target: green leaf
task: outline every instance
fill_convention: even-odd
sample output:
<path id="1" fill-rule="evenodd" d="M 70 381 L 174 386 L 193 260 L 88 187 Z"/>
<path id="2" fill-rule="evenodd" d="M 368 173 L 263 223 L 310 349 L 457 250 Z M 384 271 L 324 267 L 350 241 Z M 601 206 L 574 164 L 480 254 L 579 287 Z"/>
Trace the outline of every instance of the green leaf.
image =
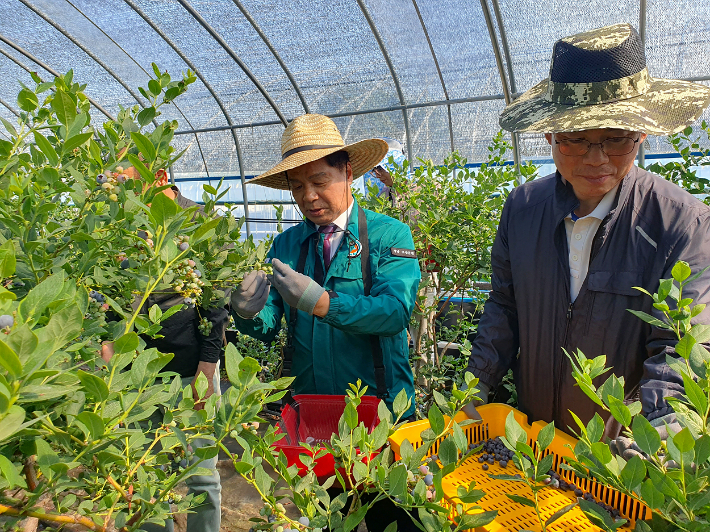
<path id="1" fill-rule="evenodd" d="M 657 509 L 662 507 L 665 501 L 665 497 L 654 485 L 653 481 L 649 478 L 644 481 L 640 490 L 640 494 L 646 504 L 652 509 Z"/>
<path id="2" fill-rule="evenodd" d="M 530 507 L 535 507 L 535 502 L 532 500 L 526 497 L 508 493 L 506 493 L 506 496 L 516 503 L 524 505 Z"/>
<path id="3" fill-rule="evenodd" d="M 685 359 L 689 359 L 693 348 L 696 342 L 694 338 L 690 335 L 686 334 L 676 343 L 675 350 L 678 355 Z"/>
<path id="4" fill-rule="evenodd" d="M 670 328 L 662 321 L 644 312 L 635 310 L 627 309 L 630 313 L 634 315 L 650 325 L 664 329 Z"/>
<path id="5" fill-rule="evenodd" d="M 22 428 L 26 416 L 25 409 L 16 405 L 12 405 L 5 416 L 0 419 L 0 442 L 12 436 Z"/>
<path id="6" fill-rule="evenodd" d="M 22 376 L 23 368 L 19 358 L 12 348 L 9 347 L 4 341 L 0 340 L 0 363 L 7 371 L 12 380 L 17 380 Z"/>
<path id="7" fill-rule="evenodd" d="M 608 464 L 614 459 L 609 448 L 608 445 L 602 442 L 595 442 L 591 447 L 592 454 L 603 464 Z"/>
<path id="8" fill-rule="evenodd" d="M 443 465 L 446 466 L 450 464 L 454 464 L 458 458 L 457 446 L 451 437 L 447 437 L 440 445 L 439 450 L 439 458 Z"/>
<path id="9" fill-rule="evenodd" d="M 468 442 L 464 433 L 458 423 L 454 422 L 453 425 L 453 439 L 455 443 L 458 450 L 463 453 L 467 452 L 468 446 Z"/>
<path id="10" fill-rule="evenodd" d="M 393 497 L 402 497 L 405 495 L 407 487 L 407 470 L 405 464 L 400 464 L 393 467 L 390 473 L 389 480 L 389 494 Z"/>
<path id="11" fill-rule="evenodd" d="M 545 522 L 545 526 L 549 526 L 564 515 L 571 510 L 576 506 L 577 506 L 577 502 L 574 502 L 565 506 L 558 510 L 549 517 Z"/>
<path id="12" fill-rule="evenodd" d="M 38 99 L 36 95 L 30 89 L 24 88 L 19 92 L 17 100 L 20 109 L 27 112 L 31 112 L 37 108 L 38 104 Z"/>
<path id="13" fill-rule="evenodd" d="M 102 402 L 108 398 L 109 394 L 109 389 L 105 382 L 97 376 L 86 372 L 82 370 L 78 370 L 77 375 L 87 395 L 97 402 Z"/>
<path id="14" fill-rule="evenodd" d="M 355 512 L 347 516 L 344 523 L 343 528 L 343 532 L 349 532 L 357 527 L 364 518 L 367 513 L 369 509 L 369 505 L 366 504 L 361 507 Z"/>
<path id="15" fill-rule="evenodd" d="M 162 315 L 162 311 L 159 306 L 158 304 L 154 304 L 149 310 L 149 317 L 152 323 L 159 323 Z"/>
<path id="16" fill-rule="evenodd" d="M 61 269 L 57 274 L 51 275 L 39 284 L 34 287 L 22 301 L 18 307 L 19 319 L 20 323 L 26 321 L 33 325 L 38 317 L 43 313 L 49 304 L 56 300 L 63 290 L 65 281 L 65 273 Z"/>
<path id="17" fill-rule="evenodd" d="M 139 348 L 139 339 L 138 335 L 134 332 L 130 332 L 125 334 L 119 338 L 114 342 L 114 352 L 117 354 L 132 352 Z"/>
<path id="18" fill-rule="evenodd" d="M 588 437 L 591 442 L 596 442 L 600 440 L 603 434 L 605 426 L 604 421 L 598 413 L 595 413 L 594 417 L 589 421 L 586 428 Z"/>
<path id="19" fill-rule="evenodd" d="M 150 139 L 140 133 L 136 132 L 131 132 L 131 138 L 136 145 L 139 151 L 143 156 L 145 160 L 148 164 L 152 163 L 156 158 L 156 150 L 153 144 Z"/>
<path id="20" fill-rule="evenodd" d="M 138 157 L 131 153 L 127 153 L 127 157 L 132 166 L 137 169 L 142 179 L 147 183 L 152 183 L 155 181 L 155 177 L 142 161 Z"/>
<path id="21" fill-rule="evenodd" d="M 75 420 L 81 423 L 85 428 L 85 434 L 93 441 L 99 440 L 104 434 L 105 426 L 102 419 L 95 413 L 88 411 L 84 411 L 76 416 Z"/>
<path id="22" fill-rule="evenodd" d="M 505 428 L 506 437 L 508 441 L 511 445 L 516 446 L 517 442 L 521 442 L 525 443 L 527 440 L 527 434 L 523 429 L 518 423 L 514 416 L 514 412 L 510 411 L 506 419 Z"/>
<path id="23" fill-rule="evenodd" d="M 673 437 L 673 441 L 675 445 L 681 453 L 689 452 L 693 450 L 695 443 L 695 439 L 689 429 L 687 428 L 688 427 L 684 428 Z"/>
<path id="24" fill-rule="evenodd" d="M 699 466 L 703 465 L 710 457 L 710 436 L 706 435 L 702 435 L 700 438 L 695 441 L 695 463 Z"/>
<path id="25" fill-rule="evenodd" d="M 354 403 L 347 403 L 344 410 L 343 417 L 346 424 L 351 431 L 356 428 L 358 424 L 358 417 L 357 410 L 353 404 Z"/>
<path id="26" fill-rule="evenodd" d="M 63 90 L 57 90 L 54 95 L 51 104 L 52 109 L 55 111 L 57 118 L 63 125 L 67 126 L 73 121 L 77 114 L 75 101 Z"/>
<path id="27" fill-rule="evenodd" d="M 620 400 L 613 396 L 607 396 L 610 410 L 614 418 L 625 427 L 627 427 L 631 424 L 632 420 L 631 412 L 624 402 Z"/>
<path id="28" fill-rule="evenodd" d="M 68 139 L 64 144 L 62 148 L 62 153 L 66 154 L 85 143 L 92 137 L 93 133 L 91 132 L 88 132 L 79 134 Z"/>
<path id="29" fill-rule="evenodd" d="M 14 464 L 9 459 L 2 455 L 0 455 L 0 471 L 5 479 L 8 481 L 9 485 L 6 489 L 12 489 L 16 486 L 27 489 L 27 486 L 25 480 L 18 472 Z"/>
<path id="30" fill-rule="evenodd" d="M 402 389 L 395 398 L 393 402 L 393 410 L 395 415 L 398 416 L 404 413 L 408 410 L 410 403 L 408 396 L 407 398 L 406 390 Z"/>
<path id="31" fill-rule="evenodd" d="M 685 374 L 682 375 L 684 384 L 684 388 L 686 396 L 697 412 L 705 413 L 707 411 L 708 403 L 707 397 L 701 388 L 695 381 L 694 379 L 690 378 Z"/>
<path id="32" fill-rule="evenodd" d="M 625 488 L 629 491 L 634 491 L 643 481 L 646 477 L 646 467 L 644 461 L 639 456 L 635 455 L 626 463 L 620 475 L 620 479 Z"/>
<path id="33" fill-rule="evenodd" d="M 444 419 L 438 407 L 434 403 L 430 409 L 428 415 L 430 426 L 436 435 L 440 435 L 444 431 L 446 424 Z"/>
<path id="34" fill-rule="evenodd" d="M 154 119 L 157 114 L 156 108 L 152 106 L 145 108 L 139 112 L 136 118 L 138 122 L 142 127 L 150 123 Z"/>
<path id="35" fill-rule="evenodd" d="M 677 282 L 681 283 L 691 275 L 691 269 L 688 263 L 683 261 L 678 261 L 673 267 L 671 273 L 673 277 Z"/>
<path id="36" fill-rule="evenodd" d="M 157 226 L 161 225 L 165 228 L 177 213 L 178 213 L 179 209 L 175 201 L 169 198 L 164 194 L 157 194 L 154 198 L 150 208 L 151 216 Z"/>
<path id="37" fill-rule="evenodd" d="M 498 510 L 491 510 L 489 511 L 484 511 L 479 513 L 464 515 L 461 519 L 459 524 L 468 529 L 480 528 L 489 524 L 498 516 Z"/>
<path id="38" fill-rule="evenodd" d="M 633 418 L 632 427 L 632 433 L 635 441 L 642 451 L 649 455 L 653 455 L 661 448 L 661 438 L 657 431 L 644 416 L 637 416 Z"/>
<path id="39" fill-rule="evenodd" d="M 537 439 L 538 449 L 542 451 L 548 448 L 552 442 L 555 436 L 555 432 L 554 421 L 546 425 L 538 434 Z"/>
<path id="40" fill-rule="evenodd" d="M 625 521 L 617 523 L 611 518 L 610 514 L 595 502 L 591 502 L 581 498 L 577 500 L 580 508 L 591 522 L 599 527 L 603 530 L 609 532 L 613 532 L 622 525 Z"/>
<path id="41" fill-rule="evenodd" d="M 59 162 L 59 158 L 54 148 L 50 142 L 41 134 L 37 132 L 33 133 L 36 144 L 38 147 L 47 158 L 51 166 L 57 166 Z"/>
<path id="42" fill-rule="evenodd" d="M 243 358 L 232 343 L 229 343 L 225 350 L 225 366 L 230 382 L 235 385 L 239 383 L 238 375 L 239 369 L 239 364 L 242 362 Z"/>

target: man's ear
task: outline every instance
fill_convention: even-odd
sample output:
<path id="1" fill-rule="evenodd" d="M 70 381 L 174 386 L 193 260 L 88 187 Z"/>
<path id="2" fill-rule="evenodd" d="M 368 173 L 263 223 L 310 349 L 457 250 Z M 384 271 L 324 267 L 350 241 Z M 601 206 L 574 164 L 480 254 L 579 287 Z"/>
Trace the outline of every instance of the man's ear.
<path id="1" fill-rule="evenodd" d="M 346 178 L 348 185 L 351 185 L 353 181 L 353 175 L 351 163 L 348 161 L 346 164 Z"/>
<path id="2" fill-rule="evenodd" d="M 552 145 L 552 134 L 550 133 L 545 133 L 544 136 L 548 143 L 548 144 Z"/>

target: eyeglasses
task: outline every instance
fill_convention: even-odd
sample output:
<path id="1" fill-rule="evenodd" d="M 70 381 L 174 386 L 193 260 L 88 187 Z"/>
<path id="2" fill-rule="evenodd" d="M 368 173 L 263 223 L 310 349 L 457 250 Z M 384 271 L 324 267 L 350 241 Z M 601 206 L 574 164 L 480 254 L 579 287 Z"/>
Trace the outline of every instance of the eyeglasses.
<path id="1" fill-rule="evenodd" d="M 640 140 L 640 136 L 635 139 L 628 137 L 615 137 L 609 138 L 600 143 L 592 143 L 584 139 L 564 139 L 558 141 L 555 137 L 554 142 L 558 145 L 560 153 L 567 156 L 582 156 L 588 153 L 593 145 L 598 145 L 607 156 L 620 156 L 629 154 L 634 150 L 635 146 Z"/>

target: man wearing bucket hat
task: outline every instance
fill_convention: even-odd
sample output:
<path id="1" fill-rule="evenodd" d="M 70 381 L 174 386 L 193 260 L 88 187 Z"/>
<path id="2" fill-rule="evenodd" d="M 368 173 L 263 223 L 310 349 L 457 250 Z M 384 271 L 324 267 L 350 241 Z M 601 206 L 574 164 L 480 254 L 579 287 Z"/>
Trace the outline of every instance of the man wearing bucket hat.
<path id="1" fill-rule="evenodd" d="M 679 428 L 665 397 L 678 397 L 683 391 L 682 379 L 666 364 L 666 355 L 675 356 L 673 332 L 650 326 L 630 313 L 627 308 L 653 314 L 652 300 L 633 287 L 656 292 L 659 278 L 671 278 L 671 269 L 679 259 L 687 262 L 695 274 L 710 264 L 710 208 L 675 185 L 632 164 L 647 134 L 662 135 L 678 132 L 697 119 L 710 101 L 710 88 L 689 82 L 651 78 L 646 68 L 643 45 L 636 31 L 629 24 L 619 24 L 563 38 L 555 43 L 549 77 L 506 107 L 499 120 L 506 130 L 544 133 L 551 146 L 556 173 L 515 188 L 507 198 L 492 251 L 492 288 L 472 348 L 468 369 L 479 378 L 484 395 L 497 386 L 510 367 L 514 372 L 520 409 L 533 420 L 553 421 L 561 430 L 577 429 L 570 410 L 586 423 L 598 412 L 606 421 L 605 436 L 616 438 L 621 428 L 575 386 L 570 363 L 563 351 L 580 350 L 590 357 L 605 354 L 616 375 L 625 379 L 627 400 L 641 400 L 644 415 L 662 432 L 667 424 Z M 710 270 L 689 283 L 682 293 L 699 303 L 710 303 Z M 710 323 L 710 307 L 694 318 L 694 323 Z M 627 453 L 629 442 L 619 438 L 619 453 Z M 474 409 L 468 410 L 470 418 L 477 415 Z"/>

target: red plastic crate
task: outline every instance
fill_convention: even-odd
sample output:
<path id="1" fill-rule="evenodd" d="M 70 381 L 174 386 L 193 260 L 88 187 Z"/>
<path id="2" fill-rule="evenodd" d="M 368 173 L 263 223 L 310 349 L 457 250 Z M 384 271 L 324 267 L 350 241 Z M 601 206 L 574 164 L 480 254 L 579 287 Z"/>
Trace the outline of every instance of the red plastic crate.
<path id="1" fill-rule="evenodd" d="M 331 435 L 338 432 L 338 423 L 344 411 L 345 405 L 345 396 L 331 395 L 310 395 L 305 394 L 293 396 L 294 403 L 285 405 L 282 410 L 281 419 L 277 426 L 277 433 L 285 433 L 285 436 L 273 444 L 274 449 L 283 451 L 290 465 L 298 464 L 300 476 L 305 476 L 307 469 L 299 458 L 299 454 L 312 454 L 299 444 L 306 443 L 307 438 L 313 438 L 311 445 L 330 441 Z M 380 399 L 372 396 L 363 396 L 358 407 L 358 419 L 371 432 L 379 422 L 378 409 Z M 329 453 L 315 460 L 314 472 L 318 478 L 327 478 L 335 474 L 335 465 L 333 455 Z"/>

